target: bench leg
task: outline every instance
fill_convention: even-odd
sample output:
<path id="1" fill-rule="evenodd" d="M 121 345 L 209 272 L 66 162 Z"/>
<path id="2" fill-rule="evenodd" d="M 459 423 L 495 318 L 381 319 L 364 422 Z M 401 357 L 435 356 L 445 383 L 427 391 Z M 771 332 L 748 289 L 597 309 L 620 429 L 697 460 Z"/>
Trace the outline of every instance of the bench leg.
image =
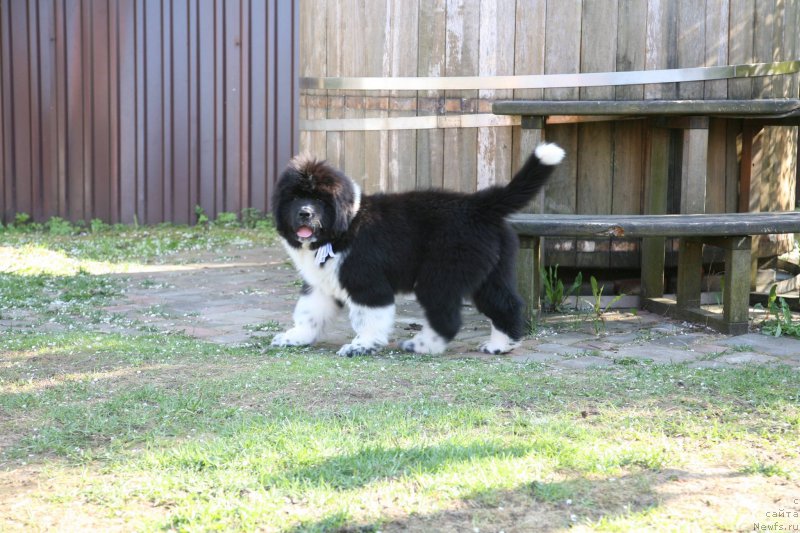
<path id="1" fill-rule="evenodd" d="M 665 245 L 665 239 L 661 237 L 647 237 L 642 239 L 641 258 L 641 284 L 642 296 L 645 298 L 661 298 L 664 294 Z"/>
<path id="2" fill-rule="evenodd" d="M 725 273 L 726 277 L 723 295 L 723 317 L 729 333 L 734 334 L 742 334 L 747 332 L 748 328 L 749 295 L 750 289 L 751 237 L 737 237 L 726 239 L 726 260 Z"/>
<path id="3" fill-rule="evenodd" d="M 527 307 L 528 318 L 538 313 L 540 308 L 541 280 L 540 270 L 541 248 L 541 239 L 538 237 L 520 237 L 520 245 L 519 255 L 517 263 L 517 276 L 518 290 L 524 301 Z"/>
<path id="4" fill-rule="evenodd" d="M 681 238 L 679 242 L 678 272 L 677 303 L 678 309 L 685 309 L 698 308 L 700 305 L 701 285 L 702 279 L 702 242 L 698 240 L 686 238 Z"/>
<path id="5" fill-rule="evenodd" d="M 645 214 L 666 214 L 667 208 L 670 134 L 667 129 L 655 127 L 650 130 L 650 167 L 645 179 Z M 641 289 L 643 298 L 662 298 L 664 293 L 665 237 L 648 237 L 642 239 L 641 250 Z"/>

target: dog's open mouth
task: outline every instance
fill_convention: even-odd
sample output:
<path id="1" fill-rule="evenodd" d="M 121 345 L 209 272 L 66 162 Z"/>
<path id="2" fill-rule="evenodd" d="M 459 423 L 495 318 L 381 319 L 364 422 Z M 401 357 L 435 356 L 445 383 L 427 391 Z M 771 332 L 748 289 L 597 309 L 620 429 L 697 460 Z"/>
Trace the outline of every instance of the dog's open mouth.
<path id="1" fill-rule="evenodd" d="M 310 227 L 306 226 L 301 226 L 296 230 L 296 234 L 298 238 L 305 239 L 311 238 L 313 235 L 313 231 Z"/>

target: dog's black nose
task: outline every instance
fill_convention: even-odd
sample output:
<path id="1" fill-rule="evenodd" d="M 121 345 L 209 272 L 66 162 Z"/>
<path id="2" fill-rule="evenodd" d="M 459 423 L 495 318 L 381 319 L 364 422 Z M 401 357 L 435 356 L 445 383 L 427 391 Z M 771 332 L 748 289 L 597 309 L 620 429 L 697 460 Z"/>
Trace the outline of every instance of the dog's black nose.
<path id="1" fill-rule="evenodd" d="M 300 218 L 305 220 L 310 218 L 313 214 L 313 210 L 311 207 L 305 206 L 299 209 L 298 215 Z"/>

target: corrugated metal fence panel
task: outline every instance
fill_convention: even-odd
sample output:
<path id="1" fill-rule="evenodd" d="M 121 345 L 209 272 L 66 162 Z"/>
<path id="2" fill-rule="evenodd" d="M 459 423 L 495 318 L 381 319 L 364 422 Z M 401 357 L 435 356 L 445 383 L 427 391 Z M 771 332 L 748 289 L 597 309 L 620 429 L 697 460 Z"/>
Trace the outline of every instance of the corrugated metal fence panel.
<path id="1" fill-rule="evenodd" d="M 24 211 L 41 221 L 55 215 L 74 220 L 97 218 L 113 222 L 193 222 L 195 205 L 200 205 L 209 215 L 251 207 L 267 211 L 273 180 L 297 148 L 298 2 L 263 0 L 3 0 L 0 4 L 0 209 L 5 222 Z"/>

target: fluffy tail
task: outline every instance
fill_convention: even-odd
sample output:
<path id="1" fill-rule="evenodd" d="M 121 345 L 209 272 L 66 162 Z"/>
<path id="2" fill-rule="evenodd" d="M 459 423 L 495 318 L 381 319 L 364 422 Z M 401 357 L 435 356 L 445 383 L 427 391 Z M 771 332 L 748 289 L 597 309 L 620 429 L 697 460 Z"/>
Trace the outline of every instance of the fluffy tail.
<path id="1" fill-rule="evenodd" d="M 534 152 L 506 186 L 499 186 L 487 188 L 476 193 L 475 198 L 477 205 L 481 212 L 490 212 L 499 216 L 504 217 L 525 207 L 546 182 L 553 170 L 562 160 L 565 154 L 564 150 L 554 143 L 542 143 L 535 148 Z"/>

